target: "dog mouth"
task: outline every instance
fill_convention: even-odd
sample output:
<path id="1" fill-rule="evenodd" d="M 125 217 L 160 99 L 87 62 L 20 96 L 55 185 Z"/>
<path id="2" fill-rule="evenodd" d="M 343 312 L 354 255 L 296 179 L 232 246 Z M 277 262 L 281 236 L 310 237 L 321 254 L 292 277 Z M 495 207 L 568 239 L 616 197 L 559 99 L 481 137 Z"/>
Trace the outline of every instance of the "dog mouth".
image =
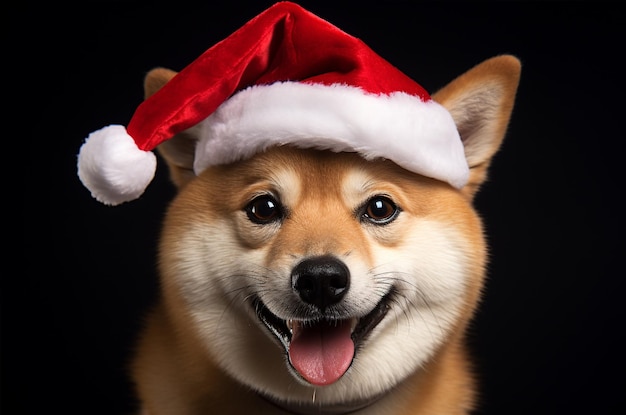
<path id="1" fill-rule="evenodd" d="M 289 363 L 299 377 L 311 384 L 320 386 L 332 384 L 342 377 L 351 365 L 357 350 L 368 337 L 372 331 L 383 319 L 390 309 L 391 291 L 377 304 L 371 312 L 360 318 L 353 317 L 344 319 L 326 318 L 310 320 L 281 319 L 271 312 L 260 299 L 256 298 L 253 303 L 258 318 L 264 325 L 279 341 L 283 346 L 288 357 Z"/>

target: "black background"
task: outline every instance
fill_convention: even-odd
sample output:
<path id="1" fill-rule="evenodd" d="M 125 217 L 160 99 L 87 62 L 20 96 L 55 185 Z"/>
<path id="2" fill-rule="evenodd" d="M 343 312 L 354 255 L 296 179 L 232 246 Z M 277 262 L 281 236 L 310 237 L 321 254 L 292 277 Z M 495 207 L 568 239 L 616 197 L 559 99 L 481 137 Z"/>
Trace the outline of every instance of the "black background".
<path id="1" fill-rule="evenodd" d="M 517 55 L 524 63 L 521 82 L 508 136 L 491 169 L 491 178 L 475 202 L 484 219 L 492 251 L 485 297 L 469 336 L 481 380 L 482 414 L 625 414 L 624 270 L 623 215 L 624 104 L 624 13 L 617 3 L 530 2 L 470 3 L 380 1 L 359 3 L 307 1 L 300 4 L 357 37 L 432 92 L 482 60 L 504 52 Z M 135 406 L 125 370 L 140 319 L 156 293 L 154 250 L 163 211 L 173 192 L 163 165 L 142 199 L 110 209 L 94 201 L 76 178 L 76 151 L 90 132 L 112 123 L 126 124 L 141 99 L 144 72 L 157 65 L 178 70 L 272 3 L 265 1 L 149 4 L 118 1 L 24 9 L 9 8 L 3 21 L 5 105 L 5 158 L 6 204 L 19 211 L 18 216 L 5 216 L 5 229 L 17 229 L 21 250 L 15 254 L 9 238 L 2 275 L 2 411 L 6 414 L 130 414 Z"/>

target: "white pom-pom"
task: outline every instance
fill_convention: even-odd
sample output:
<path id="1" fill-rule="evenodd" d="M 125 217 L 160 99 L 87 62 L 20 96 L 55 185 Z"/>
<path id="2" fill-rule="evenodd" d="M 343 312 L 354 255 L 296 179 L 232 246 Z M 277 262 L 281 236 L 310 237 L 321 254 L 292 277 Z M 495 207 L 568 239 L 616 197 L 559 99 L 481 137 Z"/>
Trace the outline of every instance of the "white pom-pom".
<path id="1" fill-rule="evenodd" d="M 154 177 L 157 162 L 154 154 L 150 151 L 144 151 L 138 148 L 134 140 L 126 131 L 125 127 L 120 125 L 110 125 L 90 134 L 80 149 L 78 157 L 78 175 L 81 181 L 91 192 L 92 196 L 102 203 L 109 205 L 116 205 L 136 199 L 141 195 Z"/>

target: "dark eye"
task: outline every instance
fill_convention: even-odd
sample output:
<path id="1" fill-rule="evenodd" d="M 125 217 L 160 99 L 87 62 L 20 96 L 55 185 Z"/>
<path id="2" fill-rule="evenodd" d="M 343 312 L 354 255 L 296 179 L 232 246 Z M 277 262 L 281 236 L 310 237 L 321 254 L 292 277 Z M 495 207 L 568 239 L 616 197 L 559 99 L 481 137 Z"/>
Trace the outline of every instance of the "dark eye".
<path id="1" fill-rule="evenodd" d="M 267 195 L 263 195 L 255 198 L 244 208 L 250 220 L 258 224 L 267 224 L 282 219 L 283 215 L 281 205 L 271 196 Z"/>
<path id="2" fill-rule="evenodd" d="M 388 224 L 396 218 L 400 210 L 396 204 L 389 198 L 385 196 L 376 196 L 367 201 L 364 207 L 362 215 L 363 218 L 375 224 L 382 225 Z"/>

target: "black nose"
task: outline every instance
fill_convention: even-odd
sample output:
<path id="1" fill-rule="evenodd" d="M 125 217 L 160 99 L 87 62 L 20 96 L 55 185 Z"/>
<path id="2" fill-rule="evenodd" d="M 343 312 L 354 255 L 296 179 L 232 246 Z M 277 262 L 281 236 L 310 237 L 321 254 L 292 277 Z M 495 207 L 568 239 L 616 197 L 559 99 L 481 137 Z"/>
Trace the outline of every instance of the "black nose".
<path id="1" fill-rule="evenodd" d="M 312 257 L 301 262 L 292 270 L 292 286 L 294 290 L 304 302 L 316 306 L 323 311 L 328 306 L 337 303 L 343 298 L 347 291 L 349 286 L 350 280 L 349 270 L 343 262 L 332 256 L 326 255 L 327 256 Z"/>

